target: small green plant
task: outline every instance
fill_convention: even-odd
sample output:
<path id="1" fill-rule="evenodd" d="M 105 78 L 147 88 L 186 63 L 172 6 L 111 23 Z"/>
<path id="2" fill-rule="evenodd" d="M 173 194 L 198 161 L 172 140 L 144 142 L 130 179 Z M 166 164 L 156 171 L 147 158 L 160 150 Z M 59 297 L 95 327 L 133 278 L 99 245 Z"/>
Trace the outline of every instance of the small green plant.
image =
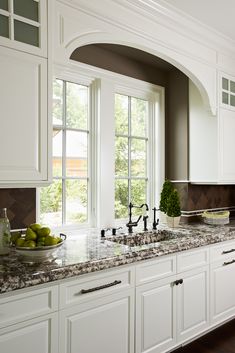
<path id="1" fill-rule="evenodd" d="M 160 203 L 159 207 L 160 211 L 164 212 L 165 214 L 167 211 L 167 202 L 170 195 L 174 189 L 173 188 L 173 184 L 169 181 L 171 180 L 166 179 L 163 185 L 162 191 L 161 192 Z"/>
<path id="2" fill-rule="evenodd" d="M 179 217 L 181 214 L 180 204 L 179 195 L 176 189 L 174 189 L 170 195 L 167 202 L 167 216 L 172 217 Z"/>

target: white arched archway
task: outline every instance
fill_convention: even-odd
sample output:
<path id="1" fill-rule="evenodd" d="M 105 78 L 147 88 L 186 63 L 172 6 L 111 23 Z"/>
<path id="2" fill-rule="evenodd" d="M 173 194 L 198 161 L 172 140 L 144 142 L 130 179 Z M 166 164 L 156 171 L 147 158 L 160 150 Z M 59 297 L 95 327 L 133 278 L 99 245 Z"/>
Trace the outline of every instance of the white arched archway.
<path id="1" fill-rule="evenodd" d="M 146 52 L 156 56 L 168 62 L 181 71 L 192 80 L 199 90 L 206 108 L 212 115 L 216 115 L 216 105 L 214 88 L 215 84 L 215 79 L 214 75 L 210 75 L 210 72 L 206 70 L 203 64 L 195 61 L 189 57 L 169 49 L 160 45 L 150 47 L 150 46 L 143 43 L 129 41 L 121 39 L 115 35 L 106 32 L 97 31 L 87 32 L 74 38 L 65 45 L 65 58 L 68 62 L 73 51 L 80 47 L 91 44 L 97 44 L 101 43 L 110 44 L 114 44 L 132 47 Z"/>

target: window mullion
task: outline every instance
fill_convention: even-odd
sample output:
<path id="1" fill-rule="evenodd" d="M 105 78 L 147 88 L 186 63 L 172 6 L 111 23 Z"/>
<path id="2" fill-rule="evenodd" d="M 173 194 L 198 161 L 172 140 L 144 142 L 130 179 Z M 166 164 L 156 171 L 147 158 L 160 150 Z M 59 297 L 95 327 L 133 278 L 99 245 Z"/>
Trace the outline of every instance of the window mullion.
<path id="1" fill-rule="evenodd" d="M 11 0 L 8 2 L 9 6 L 9 15 L 10 27 L 10 31 L 9 35 L 11 40 L 14 40 L 14 21 L 13 17 L 14 9 L 14 5 L 13 0 Z"/>
<path id="2" fill-rule="evenodd" d="M 131 98 L 129 95 L 128 100 L 128 203 L 132 202 L 131 201 Z"/>
<path id="3" fill-rule="evenodd" d="M 63 137 L 62 150 L 62 224 L 65 224 L 66 222 L 66 115 L 67 105 L 66 98 L 67 90 L 66 83 L 67 82 L 63 81 L 63 129 Z"/>

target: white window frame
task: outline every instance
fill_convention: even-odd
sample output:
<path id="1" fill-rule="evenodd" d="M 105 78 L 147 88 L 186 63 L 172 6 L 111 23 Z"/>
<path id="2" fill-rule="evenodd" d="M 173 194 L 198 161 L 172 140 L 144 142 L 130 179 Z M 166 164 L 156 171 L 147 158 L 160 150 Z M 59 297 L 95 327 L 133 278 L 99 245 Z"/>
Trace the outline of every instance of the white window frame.
<path id="1" fill-rule="evenodd" d="M 149 184 L 153 186 L 149 199 L 149 207 L 158 207 L 160 198 L 160 190 L 165 177 L 165 88 L 136 79 L 95 67 L 90 65 L 77 62 L 70 60 L 67 65 L 55 65 L 54 77 L 60 79 L 84 85 L 90 86 L 91 96 L 90 103 L 91 119 L 90 138 L 91 138 L 90 158 L 91 164 L 90 169 L 91 173 L 90 203 L 90 221 L 88 225 L 84 226 L 62 226 L 63 229 L 67 228 L 71 229 L 97 227 L 99 228 L 110 227 L 121 224 L 125 227 L 124 220 L 119 220 L 115 221 L 115 212 L 114 208 L 115 194 L 115 124 L 114 103 L 115 93 L 119 93 L 144 99 L 150 99 L 151 103 L 151 109 L 150 113 L 152 117 L 149 128 L 152 134 L 149 149 L 150 160 L 153 160 L 153 154 L 155 155 L 154 162 L 148 166 Z M 37 220 L 39 215 L 39 202 L 37 202 Z M 149 215 L 151 220 L 152 212 Z"/>
<path id="2" fill-rule="evenodd" d="M 95 203 L 95 195 L 93 191 L 94 187 L 93 185 L 93 181 L 96 177 L 93 169 L 93 165 L 94 143 L 95 145 L 94 136 L 94 118 L 92 104 L 92 97 L 94 93 L 94 79 L 81 75 L 75 70 L 65 70 L 61 67 L 55 65 L 53 81 L 55 79 L 80 85 L 87 86 L 89 91 L 88 106 L 88 172 L 87 176 L 88 184 L 88 193 L 87 222 L 79 224 L 80 223 L 75 223 L 71 225 L 64 224 L 57 227 L 53 225 L 53 230 L 61 231 L 62 230 L 87 229 L 95 226 L 94 222 L 95 218 L 93 214 L 95 209 L 91 206 Z M 38 221 L 40 218 L 40 190 L 38 187 L 37 192 L 37 208 L 36 212 Z M 73 180 L 73 178 L 57 178 L 52 175 L 52 180 Z M 55 127 L 64 131 L 64 127 L 58 125 L 54 125 L 52 121 L 52 131 Z M 66 195 L 62 192 L 62 203 L 64 203 Z M 63 142 L 63 148 L 62 153 L 66 158 L 65 151 L 65 146 Z M 67 98 L 64 95 L 64 89 L 63 92 L 63 100 Z M 51 164 L 53 160 L 53 156 L 51 156 L 50 160 Z M 74 178 L 76 180 L 81 180 L 78 178 Z"/>
<path id="3" fill-rule="evenodd" d="M 165 177 L 165 121 L 165 111 L 164 107 L 165 93 L 164 88 L 159 86 L 150 84 L 145 82 L 130 78 L 128 86 L 124 86 L 116 85 L 115 93 L 121 94 L 142 99 L 148 101 L 148 109 L 149 109 L 147 126 L 148 130 L 147 167 L 147 173 L 148 185 L 146 201 L 149 207 L 149 221 L 152 221 L 152 214 L 151 209 L 156 206 L 158 208 L 160 197 L 160 189 Z M 124 225 L 127 219 L 115 219 L 116 226 Z"/>

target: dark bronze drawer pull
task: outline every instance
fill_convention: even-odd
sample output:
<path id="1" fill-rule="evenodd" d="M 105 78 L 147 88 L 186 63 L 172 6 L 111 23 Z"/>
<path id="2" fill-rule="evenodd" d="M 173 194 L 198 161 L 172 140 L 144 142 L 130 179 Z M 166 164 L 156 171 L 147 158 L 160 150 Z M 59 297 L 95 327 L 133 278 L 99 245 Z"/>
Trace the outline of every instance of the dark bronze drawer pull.
<path id="1" fill-rule="evenodd" d="M 235 252 L 235 249 L 230 249 L 232 250 L 223 251 L 222 254 L 227 254 L 233 252 Z"/>
<path id="2" fill-rule="evenodd" d="M 181 280 L 175 280 L 177 281 L 173 282 L 173 285 L 177 285 L 178 287 L 178 285 L 183 283 L 183 279 L 179 279 Z"/>
<path id="3" fill-rule="evenodd" d="M 107 288 L 120 284 L 121 284 L 121 280 L 114 280 L 116 281 L 106 284 L 96 287 L 88 289 L 82 289 L 80 293 L 83 294 L 91 293 L 92 292 Z"/>
<path id="4" fill-rule="evenodd" d="M 235 263 L 235 260 L 233 260 L 229 262 L 224 262 L 223 264 L 224 266 L 229 265 Z"/>

